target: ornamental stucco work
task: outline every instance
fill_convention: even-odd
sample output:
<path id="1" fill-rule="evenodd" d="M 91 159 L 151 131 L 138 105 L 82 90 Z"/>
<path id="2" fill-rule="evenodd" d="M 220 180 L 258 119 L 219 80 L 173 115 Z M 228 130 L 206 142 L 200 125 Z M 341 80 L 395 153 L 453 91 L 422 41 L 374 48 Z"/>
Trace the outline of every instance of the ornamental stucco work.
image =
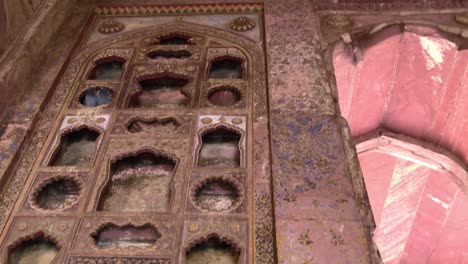
<path id="1" fill-rule="evenodd" d="M 17 95 L 12 103 L 0 98 L 0 109 L 5 109 L 0 129 L 0 181 L 2 185 L 0 207 L 0 263 L 21 263 L 35 257 L 45 263 L 100 263 L 282 263 L 382 263 L 372 238 L 375 225 L 351 132 L 346 121 L 341 115 L 337 91 L 341 79 L 335 80 L 332 59 L 335 45 L 345 53 L 351 48 L 355 64 L 359 61 L 360 51 L 353 43 L 363 28 L 374 30 L 370 25 L 393 22 L 399 15 L 379 16 L 337 14 L 327 9 L 359 9 L 357 3 L 349 6 L 341 2 L 309 1 L 210 1 L 130 1 L 108 0 L 98 2 L 44 1 L 43 16 L 30 19 L 31 31 L 5 54 L 5 70 L 0 72 L 7 96 Z M 461 37 L 468 35 L 459 26 L 465 24 L 466 11 L 457 15 L 445 14 L 439 18 L 446 23 L 439 29 Z M 31 48 L 27 57 L 18 54 L 26 48 Z M 32 76 L 28 82 L 20 82 L 21 76 Z M 417 17 L 426 22 L 431 19 L 428 15 Z M 56 21 L 43 21 L 48 17 L 56 17 Z M 21 84 L 26 88 L 15 90 Z"/>

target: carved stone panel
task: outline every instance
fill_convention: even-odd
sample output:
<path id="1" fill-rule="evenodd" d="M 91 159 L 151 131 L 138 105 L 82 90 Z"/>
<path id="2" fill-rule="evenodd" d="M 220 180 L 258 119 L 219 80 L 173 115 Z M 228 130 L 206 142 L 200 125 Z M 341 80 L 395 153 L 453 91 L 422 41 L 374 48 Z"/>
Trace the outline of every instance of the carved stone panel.
<path id="1" fill-rule="evenodd" d="M 77 211 L 81 204 L 84 203 L 86 195 L 85 194 L 89 184 L 89 173 L 85 172 L 50 172 L 40 171 L 37 175 L 29 191 L 23 204 L 22 212 L 27 213 L 47 214 L 52 212 L 56 214 L 62 212 L 67 213 Z"/>
<path id="2" fill-rule="evenodd" d="M 153 111 L 144 111 L 134 112 L 127 111 L 123 112 L 119 112 L 118 114 L 112 130 L 112 134 L 120 135 L 135 136 L 145 135 L 150 136 L 155 136 L 176 137 L 185 136 L 190 133 L 190 128 L 192 125 L 192 115 L 171 114 L 166 111 L 162 113 Z"/>
<path id="3" fill-rule="evenodd" d="M 175 64 L 180 64 L 189 62 L 194 63 L 200 62 L 201 58 L 202 58 L 201 53 L 202 51 L 200 47 L 189 45 L 148 45 L 140 49 L 137 56 L 137 60 L 140 62 L 158 63 Z"/>
<path id="4" fill-rule="evenodd" d="M 133 71 L 132 76 L 127 88 L 123 108 L 129 108 L 189 108 L 193 105 L 197 87 L 195 82 L 198 71 L 198 65 L 150 64 L 148 65 L 136 65 Z M 154 87 L 150 87 L 146 88 L 144 82 L 154 80 Z M 174 85 L 176 87 L 169 87 Z M 185 97 L 183 100 L 181 97 Z"/>
<path id="5" fill-rule="evenodd" d="M 67 259 L 67 264 L 93 264 L 97 263 L 102 264 L 139 264 L 143 263 L 148 264 L 168 264 L 173 263 L 167 258 L 150 258 L 128 257 L 94 257 L 76 256 L 72 256 Z"/>
<path id="6" fill-rule="evenodd" d="M 175 248 L 178 237 L 176 225 L 178 223 L 174 220 L 136 217 L 128 218 L 88 218 L 83 219 L 79 225 L 79 230 L 72 246 L 74 252 L 79 252 L 87 254 L 95 254 L 100 255 L 105 254 L 118 255 L 127 256 L 130 249 L 134 254 L 143 255 L 160 256 L 171 255 Z M 126 230 L 123 238 L 124 243 L 118 244 L 107 243 L 108 245 L 97 244 L 97 237 L 99 232 L 108 225 L 112 225 L 118 227 L 130 226 L 137 227 L 149 226 L 153 228 L 158 235 L 153 243 L 140 243 L 140 245 L 131 243 L 132 235 L 130 231 Z M 113 232 L 106 235 L 106 239 L 122 239 L 114 230 Z M 137 235 L 144 239 L 149 236 L 144 232 L 139 232 Z"/>
<path id="7" fill-rule="evenodd" d="M 193 173 L 190 180 L 188 201 L 186 211 L 192 213 L 204 213 L 241 214 L 246 212 L 248 200 L 247 188 L 244 174 L 234 174 L 222 172 L 217 173 L 213 172 L 207 173 Z"/>
<path id="8" fill-rule="evenodd" d="M 247 86 L 245 83 L 245 81 L 229 80 L 229 82 L 217 81 L 212 81 L 204 82 L 203 85 L 202 94 L 200 100 L 200 104 L 202 107 L 206 107 L 222 109 L 241 109 L 245 108 L 248 100 L 248 93 Z"/>
<path id="9" fill-rule="evenodd" d="M 122 84 L 118 83 L 111 83 L 99 81 L 88 82 L 89 81 L 84 83 L 80 84 L 70 104 L 70 108 L 75 109 L 81 109 L 86 110 L 93 111 L 97 108 L 111 109 L 115 107 L 118 101 L 122 88 Z"/>
<path id="10" fill-rule="evenodd" d="M 7 237 L 4 241 L 1 247 L 1 262 L 6 263 L 11 251 L 17 247 L 21 247 L 23 242 L 32 241 L 37 238 L 42 238 L 55 246 L 58 252 L 54 259 L 55 263 L 60 263 L 60 261 L 63 257 L 63 252 L 67 248 L 68 242 L 71 238 L 75 220 L 72 218 L 63 218 L 51 217 L 38 219 L 37 217 L 16 217 Z M 26 255 L 23 259 L 27 259 Z"/>
<path id="11" fill-rule="evenodd" d="M 68 217 L 76 222 L 74 233 L 65 238 L 58 238 L 58 263 L 185 263 L 187 255 L 192 262 L 218 253 L 236 263 L 273 263 L 273 228 L 270 189 L 267 101 L 264 54 L 261 43 L 261 4 L 215 5 L 160 6 L 103 8 L 91 19 L 66 68 L 32 136 L 31 141 L 6 187 L 6 200 L 0 204 L 0 213 L 34 215 L 40 224 L 47 216 L 56 220 L 59 229 L 67 230 L 60 222 Z M 63 162 L 57 165 L 53 162 L 63 142 L 68 142 L 65 161 L 75 158 L 86 161 L 86 165 Z M 155 92 L 147 97 L 152 103 L 139 105 L 131 101 L 145 89 Z M 0 216 L 0 226 L 11 232 L 17 225 L 6 217 Z M 219 72 L 209 79 L 211 66 L 225 59 L 233 61 L 217 64 Z M 253 24 L 230 27 L 231 22 L 246 22 L 239 16 L 245 16 Z M 90 133 L 90 137 L 72 134 L 83 129 Z M 47 226 L 39 224 L 48 239 Z M 196 15 L 169 12 L 179 12 L 189 10 Z M 228 78 L 217 78 L 232 70 Z M 27 183 L 27 190 L 22 190 L 23 181 Z M 109 14 L 113 22 L 105 23 Z M 131 10 L 147 10 L 138 14 Z M 201 250 L 206 246 L 211 249 L 206 252 Z M 148 11 L 158 15 L 147 16 Z M 261 128 L 254 128 L 259 121 Z"/>
<path id="12" fill-rule="evenodd" d="M 186 220 L 184 224 L 183 245 L 179 258 L 179 263 L 185 263 L 188 253 L 195 247 L 213 238 L 214 238 L 228 246 L 238 253 L 238 263 L 247 263 L 248 255 L 248 248 L 249 246 L 247 237 L 248 231 L 247 222 L 239 219 L 216 219 L 210 218 L 209 219 L 197 218 Z M 213 260 L 211 254 L 218 254 L 223 253 L 214 251 L 216 252 L 207 252 L 203 255 L 201 257 L 205 258 L 208 263 Z M 207 247 L 209 251 L 211 249 Z"/>
<path id="13" fill-rule="evenodd" d="M 204 115 L 198 117 L 197 124 L 197 134 L 194 140 L 195 151 L 194 154 L 194 165 L 200 167 L 206 166 L 223 167 L 241 167 L 245 166 L 246 151 L 245 147 L 246 139 L 246 116 L 238 116 Z M 203 139 L 205 134 L 218 132 L 219 131 L 220 135 L 214 135 L 213 144 L 204 144 Z M 221 137 L 223 133 L 230 133 L 238 136 L 238 140 L 231 141 L 228 137 L 228 141 L 223 142 Z M 230 162 L 230 156 L 238 156 L 237 164 L 233 164 L 234 161 Z M 215 143 L 221 140 L 220 144 Z"/>
<path id="14" fill-rule="evenodd" d="M 82 115 L 78 116 L 65 116 L 49 148 L 46 156 L 43 162 L 43 166 L 50 166 L 60 151 L 63 159 L 69 159 L 71 160 L 76 159 L 80 160 L 86 157 L 87 161 L 82 163 L 84 167 L 92 166 L 96 157 L 103 135 L 109 121 L 109 115 L 97 115 L 95 116 Z M 87 140 L 86 136 L 82 139 L 86 142 L 72 141 L 68 146 L 68 150 L 61 149 L 63 140 L 69 134 L 82 131 L 83 130 L 95 132 L 98 138 Z M 62 168 L 63 165 L 57 166 Z"/>
<path id="15" fill-rule="evenodd" d="M 118 82 L 123 79 L 130 60 L 131 60 L 134 50 L 129 48 L 114 48 L 110 49 L 106 49 L 97 53 L 97 54 L 90 59 L 91 63 L 87 64 L 82 72 L 81 81 L 90 81 L 90 75 L 95 67 L 100 63 L 106 61 L 117 60 L 123 62 L 122 75 L 117 79 L 105 80 L 106 83 L 113 82 Z M 91 82 L 103 82 L 103 80 L 91 80 Z"/>
<path id="16" fill-rule="evenodd" d="M 94 211 L 100 211 L 109 194 L 109 187 L 112 182 L 112 166 L 115 162 L 127 157 L 135 156 L 140 153 L 149 152 L 166 157 L 175 162 L 175 166 L 171 175 L 171 179 L 169 183 L 170 195 L 169 207 L 167 212 L 157 212 L 160 213 L 175 213 L 180 210 L 181 188 L 183 183 L 185 168 L 185 154 L 187 150 L 188 144 L 187 140 L 176 139 L 178 140 L 155 138 L 147 140 L 136 140 L 112 139 L 107 147 L 106 152 L 95 186 L 88 209 Z M 138 200 L 138 190 L 135 190 L 136 197 L 129 196 L 135 204 Z M 131 212 L 140 207 L 130 208 L 124 209 Z M 149 201 L 141 200 L 142 204 Z M 126 186 L 130 188 L 131 184 Z"/>

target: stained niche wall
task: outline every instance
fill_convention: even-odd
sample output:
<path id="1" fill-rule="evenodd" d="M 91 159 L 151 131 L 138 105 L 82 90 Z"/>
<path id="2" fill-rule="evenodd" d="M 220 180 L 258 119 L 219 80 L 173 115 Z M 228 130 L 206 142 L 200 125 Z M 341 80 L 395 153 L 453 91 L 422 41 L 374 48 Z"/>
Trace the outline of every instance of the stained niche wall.
<path id="1" fill-rule="evenodd" d="M 88 263 L 94 261 L 111 261 L 165 263 L 273 263 L 273 229 L 263 230 L 258 228 L 272 228 L 270 207 L 258 205 L 254 197 L 263 197 L 262 203 L 271 201 L 269 173 L 260 167 L 269 162 L 267 122 L 255 125 L 254 120 L 266 120 L 266 97 L 264 53 L 261 43 L 261 4 L 239 5 L 234 9 L 228 5 L 176 6 L 177 11 L 188 7 L 198 16 L 176 16 L 161 12 L 166 7 L 150 7 L 157 15 L 143 17 L 131 12 L 121 17 L 98 8 L 76 54 L 71 60 L 46 111 L 53 111 L 60 106 L 56 116 L 50 119 L 49 135 L 30 174 L 29 181 L 5 240 L 2 255 L 6 263 L 18 263 L 38 254 L 44 257 L 43 263 Z M 213 27 L 212 20 L 223 21 L 220 25 Z M 41 252 L 33 252 L 30 248 L 40 248 Z"/>

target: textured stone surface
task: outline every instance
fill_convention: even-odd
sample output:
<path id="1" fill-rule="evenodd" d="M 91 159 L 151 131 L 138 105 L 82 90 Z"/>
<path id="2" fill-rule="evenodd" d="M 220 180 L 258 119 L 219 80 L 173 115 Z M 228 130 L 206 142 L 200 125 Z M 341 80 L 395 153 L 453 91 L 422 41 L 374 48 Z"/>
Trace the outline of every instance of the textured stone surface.
<path id="1" fill-rule="evenodd" d="M 406 1 L 398 0 L 317 0 L 316 3 L 318 9 L 353 10 L 371 11 L 372 10 L 411 10 L 424 8 L 425 9 L 436 9 L 449 8 L 466 7 L 468 6 L 468 2 L 461 0 L 410 0 Z"/>
<path id="2" fill-rule="evenodd" d="M 363 203 L 356 198 L 356 187 L 351 176 L 348 160 L 354 158 L 344 149 L 342 135 L 343 123 L 337 120 L 335 109 L 336 105 L 329 86 L 330 73 L 325 68 L 313 4 L 307 0 L 290 1 L 274 0 L 266 3 L 266 31 L 269 74 L 271 122 L 273 150 L 273 171 L 275 198 L 278 263 L 371 263 L 372 250 L 369 239 L 370 228 L 362 220 Z M 34 78 L 29 91 L 23 94 L 15 110 L 7 115 L 9 122 L 25 120 L 33 120 L 52 83 L 78 35 L 79 29 L 84 25 L 85 9 L 77 8 L 45 53 L 50 54 L 39 69 L 40 77 Z M 154 3 L 156 1 L 144 1 L 137 4 Z M 159 1 L 156 3 L 173 3 L 176 1 Z M 263 125 L 265 119 L 255 121 Z M 269 207 L 268 199 L 264 206 Z M 40 56 L 34 52 L 35 59 Z M 264 170 L 269 170 L 267 163 Z M 116 3 L 123 1 L 110 1 Z"/>
<path id="3" fill-rule="evenodd" d="M 10 164 L 11 160 L 24 142 L 26 131 L 30 130 L 30 126 L 36 122 L 41 105 L 44 105 L 44 101 L 61 68 L 79 35 L 74 33 L 84 26 L 84 17 L 79 15 L 87 9 L 79 8 L 74 9 L 75 15 L 64 24 L 61 29 L 54 37 L 53 42 L 49 39 L 42 39 L 45 48 L 39 52 L 35 53 L 29 53 L 25 46 L 20 46 L 13 52 L 4 58 L 3 62 L 7 60 L 0 69 L 0 74 L 3 74 L 4 80 L 0 75 L 0 89 L 3 94 L 0 99 L 0 108 L 3 110 L 3 119 L 0 123 L 3 127 L 22 127 L 23 133 L 15 133 L 14 147 L 14 151 L 4 151 L 0 160 L 0 178 L 2 181 L 5 172 Z M 36 61 L 34 65 L 29 62 L 27 67 L 21 68 L 22 61 L 16 61 L 17 53 L 24 54 L 20 56 L 27 56 Z M 4 141 L 0 143 L 0 149 L 8 149 L 12 141 Z M 30 73 L 32 66 L 36 67 L 40 65 L 34 72 L 34 75 Z M 34 45 L 26 39 L 24 45 Z M 1 100 L 12 99 L 9 101 L 1 101 Z M 30 78 L 24 78 L 24 76 L 30 76 Z M 10 92 L 16 92 L 12 96 Z M 12 106 L 5 110 L 8 105 Z M 52 27 L 53 23 L 47 26 Z M 34 34 L 41 34 L 39 31 Z M 47 53 L 47 57 L 42 55 Z M 41 27 L 47 27 L 46 24 Z M 62 10 L 59 12 L 66 12 Z"/>
<path id="4" fill-rule="evenodd" d="M 272 135 L 273 172 L 275 199 L 276 229 L 279 263 L 372 263 L 372 253 L 368 226 L 363 225 L 360 204 L 356 202 L 355 191 L 343 145 L 341 122 L 337 122 L 335 115 L 335 106 L 329 85 L 329 74 L 326 70 L 318 35 L 312 3 L 308 1 L 272 1 L 266 7 L 266 32 L 270 74 L 269 81 Z"/>

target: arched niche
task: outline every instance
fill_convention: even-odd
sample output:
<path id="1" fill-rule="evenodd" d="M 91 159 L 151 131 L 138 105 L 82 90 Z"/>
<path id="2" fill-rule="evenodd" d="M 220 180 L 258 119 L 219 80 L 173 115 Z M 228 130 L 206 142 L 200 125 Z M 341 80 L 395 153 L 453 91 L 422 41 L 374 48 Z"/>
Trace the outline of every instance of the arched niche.
<path id="1" fill-rule="evenodd" d="M 88 76 L 88 80 L 118 80 L 122 77 L 124 69 L 124 65 L 126 62 L 126 60 L 120 57 L 114 56 L 103 58 L 95 61 L 94 66 L 91 70 Z"/>
<path id="2" fill-rule="evenodd" d="M 207 101 L 210 106 L 221 107 L 233 107 L 238 105 L 242 103 L 243 95 L 240 89 L 234 86 L 226 85 L 222 85 L 224 86 L 219 86 L 209 90 L 206 96 Z"/>
<path id="3" fill-rule="evenodd" d="M 101 132 L 93 128 L 90 128 L 86 126 L 81 126 L 65 131 L 61 134 L 59 142 L 50 161 L 49 166 L 90 166 L 95 157 L 96 145 L 100 136 Z"/>
<path id="4" fill-rule="evenodd" d="M 53 263 L 53 261 L 59 252 L 60 248 L 57 243 L 52 239 L 48 237 L 42 232 L 39 232 L 34 235 L 30 237 L 23 238 L 18 241 L 9 247 L 7 259 L 7 264 L 48 264 Z"/>
<path id="5" fill-rule="evenodd" d="M 217 58 L 213 59 L 210 63 L 208 73 L 208 79 L 244 79 L 244 72 L 243 61 L 242 59 L 230 56 L 224 56 Z"/>
<path id="6" fill-rule="evenodd" d="M 97 209 L 99 211 L 126 212 L 168 212 L 170 209 L 170 204 L 173 191 L 172 181 L 176 170 L 177 161 L 173 158 L 161 153 L 151 150 L 145 149 L 112 161 L 108 173 L 108 178 L 100 197 Z"/>
<path id="7" fill-rule="evenodd" d="M 242 133 L 236 129 L 229 126 L 221 125 L 211 127 L 204 130 L 200 133 L 200 143 L 198 157 L 197 166 L 202 167 L 241 167 L 241 155 L 242 157 L 241 143 Z"/>
<path id="8" fill-rule="evenodd" d="M 90 87 L 85 90 L 81 93 L 79 97 L 79 101 L 82 106 L 91 107 L 96 107 L 105 105 L 109 104 L 112 100 L 114 96 L 114 91 L 111 89 L 107 87 L 103 86 L 97 86 L 95 87 Z"/>
<path id="9" fill-rule="evenodd" d="M 126 126 L 128 132 L 133 133 L 138 133 L 142 132 L 151 133 L 171 133 L 176 131 L 182 124 L 177 119 L 172 117 L 154 118 L 137 117 L 131 119 Z"/>
<path id="10" fill-rule="evenodd" d="M 232 241 L 225 239 L 220 238 L 217 234 L 211 234 L 206 237 L 194 242 L 192 247 L 187 250 L 185 256 L 185 264 L 238 264 L 241 256 L 241 251 Z"/>
<path id="11" fill-rule="evenodd" d="M 38 208 L 44 210 L 60 210 L 68 208 L 77 203 L 80 197 L 83 187 L 81 180 L 71 176 L 59 176 L 57 177 L 49 178 L 40 183 L 35 189 L 31 195 L 30 200 L 32 207 Z"/>
<path id="12" fill-rule="evenodd" d="M 157 240 L 161 238 L 161 235 L 154 225 L 150 224 L 145 224 L 140 226 L 132 224 L 128 224 L 121 226 L 112 223 L 108 223 L 98 228 L 95 233 L 94 231 L 91 235 L 97 248 L 122 247 L 148 247 L 156 245 Z"/>
<path id="13" fill-rule="evenodd" d="M 226 212 L 234 210 L 243 202 L 244 196 L 244 189 L 241 183 L 237 181 L 234 177 L 226 175 L 221 176 L 213 176 L 207 177 L 196 182 L 193 185 L 190 192 L 190 200 L 197 209 L 203 212 Z"/>
<path id="14" fill-rule="evenodd" d="M 172 32 L 174 33 L 170 33 L 159 36 L 153 44 L 156 45 L 195 45 L 195 43 L 192 36 L 183 33 L 177 32 Z"/>
<path id="15" fill-rule="evenodd" d="M 172 50 L 159 49 L 155 49 L 147 53 L 147 56 L 151 59 L 157 59 L 161 58 L 170 59 L 184 59 L 188 58 L 192 56 L 191 52 L 185 49 L 179 49 L 175 50 L 171 49 Z"/>
<path id="16" fill-rule="evenodd" d="M 142 77 L 137 80 L 139 87 L 138 91 L 132 95 L 129 101 L 129 107 L 133 108 L 137 108 L 141 107 L 146 108 L 150 107 L 165 106 L 186 107 L 190 101 L 190 96 L 185 92 L 183 90 L 190 81 L 188 77 L 167 73 L 162 74 Z"/>

